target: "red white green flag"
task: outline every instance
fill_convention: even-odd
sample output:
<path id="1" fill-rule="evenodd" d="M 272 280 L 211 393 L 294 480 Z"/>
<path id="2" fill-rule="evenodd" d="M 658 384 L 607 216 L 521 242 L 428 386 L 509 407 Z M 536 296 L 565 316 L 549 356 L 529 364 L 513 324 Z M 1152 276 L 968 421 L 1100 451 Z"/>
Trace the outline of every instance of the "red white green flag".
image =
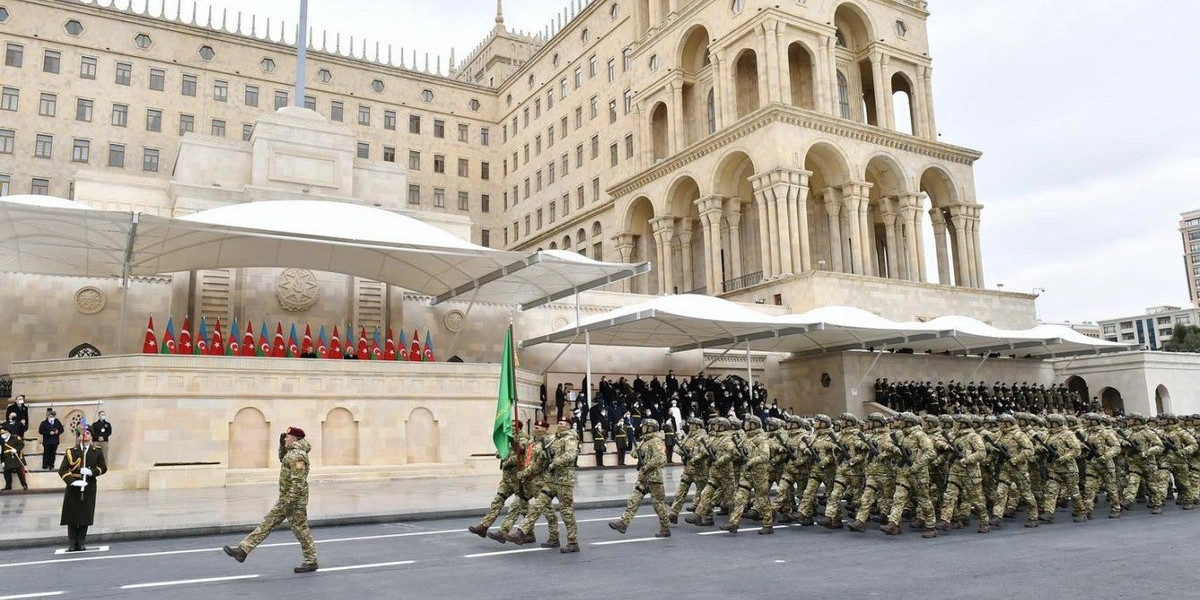
<path id="1" fill-rule="evenodd" d="M 158 354 L 159 351 L 157 339 L 154 331 L 153 318 L 154 317 L 150 316 L 148 322 L 147 328 L 144 340 L 143 353 L 152 354 Z"/>

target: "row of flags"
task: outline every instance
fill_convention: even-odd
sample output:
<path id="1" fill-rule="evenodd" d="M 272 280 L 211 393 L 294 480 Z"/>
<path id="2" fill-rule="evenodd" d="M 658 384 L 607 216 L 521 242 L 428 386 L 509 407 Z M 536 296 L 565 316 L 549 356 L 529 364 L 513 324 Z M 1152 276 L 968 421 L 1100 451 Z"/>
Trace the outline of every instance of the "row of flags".
<path id="1" fill-rule="evenodd" d="M 209 334 L 206 320 L 202 317 L 194 338 L 189 321 L 186 317 L 177 337 L 171 316 L 160 339 L 156 334 L 152 315 L 148 321 L 142 353 L 155 354 L 170 354 L 290 358 L 314 355 L 324 359 L 341 359 L 350 352 L 359 360 L 414 361 L 435 362 L 431 332 L 426 332 L 424 346 L 419 339 L 419 331 L 413 330 L 411 345 L 406 339 L 402 330 L 398 341 L 389 327 L 385 340 L 377 326 L 369 339 L 365 327 L 361 328 L 356 345 L 349 336 L 353 336 L 351 325 L 346 328 L 347 336 L 344 345 L 337 326 L 333 326 L 332 337 L 327 337 L 324 325 L 320 326 L 317 338 L 313 338 L 310 326 L 306 323 L 303 336 L 299 337 L 294 323 L 285 339 L 282 323 L 278 322 L 273 338 L 269 337 L 267 323 L 262 321 L 257 341 L 254 336 L 252 321 L 248 322 L 239 342 L 240 326 L 235 318 L 228 338 L 223 334 L 220 319 L 217 320 L 213 333 Z"/>

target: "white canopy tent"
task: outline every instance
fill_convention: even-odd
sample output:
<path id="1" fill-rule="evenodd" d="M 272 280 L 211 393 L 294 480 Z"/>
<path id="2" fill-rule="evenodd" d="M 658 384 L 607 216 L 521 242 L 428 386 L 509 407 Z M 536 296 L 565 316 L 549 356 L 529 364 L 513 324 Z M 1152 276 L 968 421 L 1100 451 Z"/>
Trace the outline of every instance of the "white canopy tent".
<path id="1" fill-rule="evenodd" d="M 520 306 L 523 310 L 646 272 L 650 264 L 603 263 L 569 252 L 508 252 L 474 245 L 437 228 L 401 214 L 353 204 L 321 201 L 266 201 L 231 205 L 176 219 L 140 213 L 92 209 L 72 201 L 41 196 L 11 196 L 0 198 L 0 270 L 71 276 L 122 277 L 208 269 L 251 267 L 296 267 L 353 275 L 387 283 L 433 297 L 433 304 L 464 296 L 476 301 Z"/>

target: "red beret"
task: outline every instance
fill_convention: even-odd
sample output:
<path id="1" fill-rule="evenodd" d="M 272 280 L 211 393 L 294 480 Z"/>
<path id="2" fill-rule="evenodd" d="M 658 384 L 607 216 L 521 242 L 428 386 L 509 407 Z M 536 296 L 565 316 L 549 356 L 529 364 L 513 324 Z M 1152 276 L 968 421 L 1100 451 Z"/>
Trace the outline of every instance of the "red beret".
<path id="1" fill-rule="evenodd" d="M 534 427 L 538 428 L 542 428 L 545 429 L 549 427 L 549 425 L 547 421 L 543 420 L 539 420 L 534 423 Z"/>
<path id="2" fill-rule="evenodd" d="M 572 424 L 572 419 L 569 417 L 565 416 L 559 419 L 558 418 L 558 423 L 568 425 L 566 426 L 571 426 Z"/>
<path id="3" fill-rule="evenodd" d="M 513 422 L 513 429 L 517 431 L 521 430 L 523 428 L 523 424 L 520 420 L 514 419 Z"/>
<path id="4" fill-rule="evenodd" d="M 305 437 L 305 432 L 301 428 L 295 427 L 289 427 L 286 433 L 291 436 L 302 439 Z"/>

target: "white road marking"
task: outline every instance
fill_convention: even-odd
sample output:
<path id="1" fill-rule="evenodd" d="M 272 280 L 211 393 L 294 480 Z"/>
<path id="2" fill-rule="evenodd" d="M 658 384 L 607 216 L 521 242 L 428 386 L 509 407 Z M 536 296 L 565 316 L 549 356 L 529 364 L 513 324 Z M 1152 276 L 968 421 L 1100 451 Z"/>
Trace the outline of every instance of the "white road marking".
<path id="1" fill-rule="evenodd" d="M 729 533 L 721 529 L 716 531 L 711 531 L 701 532 L 697 534 L 703 536 L 712 535 L 727 534 Z"/>
<path id="2" fill-rule="evenodd" d="M 328 568 L 321 568 L 316 572 L 321 573 L 341 571 L 372 568 L 377 568 L 412 564 L 416 562 L 412 560 L 406 560 L 404 561 L 400 561 L 380 563 L 357 565 L 343 566 Z"/>
<path id="3" fill-rule="evenodd" d="M 625 539 L 591 543 L 591 545 L 599 546 L 620 544 L 667 539 L 668 538 L 647 537 L 645 538 L 641 538 Z"/>
<path id="4" fill-rule="evenodd" d="M 66 549 L 57 549 L 55 552 L 56 555 L 65 555 L 69 553 L 73 555 L 82 553 L 103 552 L 109 551 L 110 547 L 108 546 L 95 546 L 82 551 L 70 552 Z"/>
<path id="5" fill-rule="evenodd" d="M 261 576 L 258 574 L 247 575 L 196 579 L 168 581 L 125 585 L 120 587 L 120 589 L 136 589 L 179 585 L 183 585 L 203 583 L 210 583 L 228 581 L 250 579 Z"/>
<path id="6" fill-rule="evenodd" d="M 542 548 L 533 548 L 501 551 L 482 553 L 463 555 L 464 558 L 475 558 L 511 554 L 535 552 L 550 550 L 547 548 Z"/>
<path id="7" fill-rule="evenodd" d="M 3 596 L 0 596 L 0 600 L 15 600 L 31 598 L 39 598 L 60 595 L 66 592 L 63 591 L 56 591 L 52 592 L 43 592 L 23 594 Z"/>

